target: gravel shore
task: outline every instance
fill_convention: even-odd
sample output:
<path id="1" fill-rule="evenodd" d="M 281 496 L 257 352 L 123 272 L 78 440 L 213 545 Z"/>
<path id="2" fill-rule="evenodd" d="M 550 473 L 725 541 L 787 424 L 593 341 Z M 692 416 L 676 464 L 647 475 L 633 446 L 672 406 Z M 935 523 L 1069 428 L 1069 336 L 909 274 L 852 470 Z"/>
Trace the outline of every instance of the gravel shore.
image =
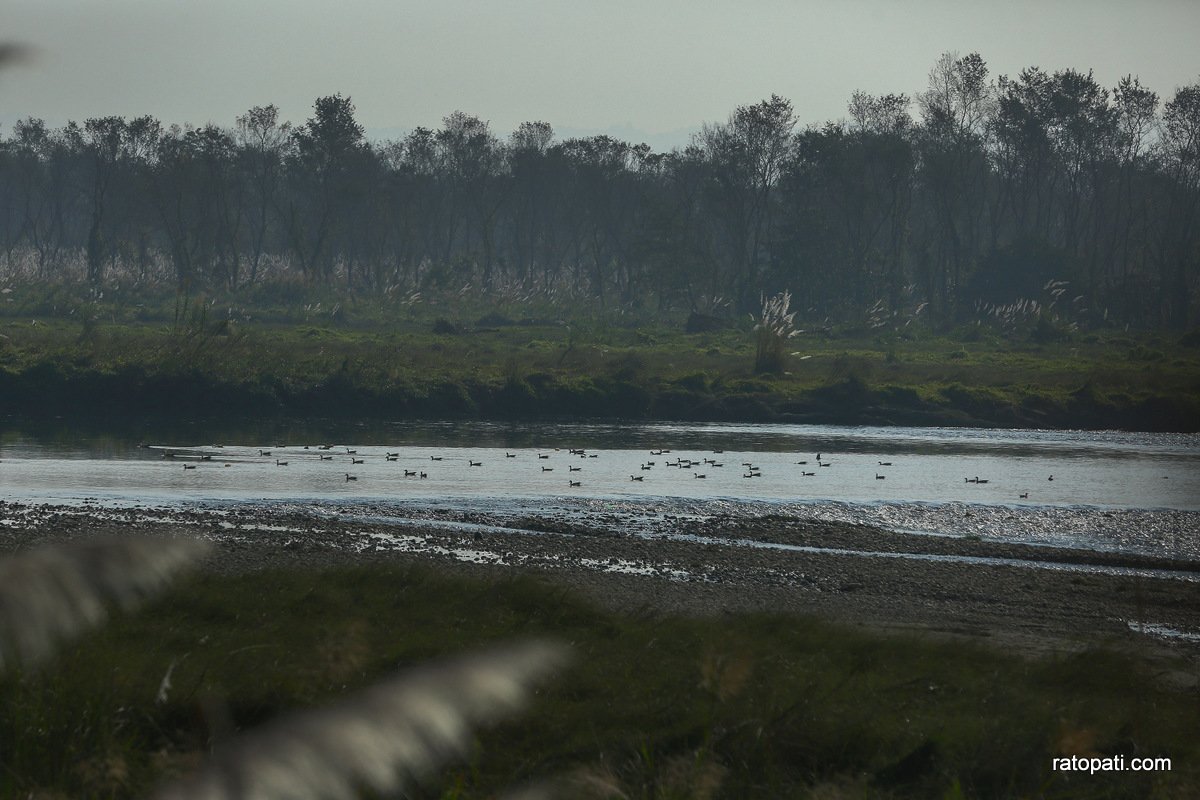
<path id="1" fill-rule="evenodd" d="M 575 590 L 608 608 L 637 613 L 726 615 L 750 612 L 802 613 L 885 630 L 916 631 L 991 643 L 1032 653 L 1068 652 L 1099 644 L 1147 652 L 1173 652 L 1200 661 L 1200 563 L 1135 555 L 1032 546 L 966 538 L 903 534 L 874 528 L 785 517 L 731 517 L 677 524 L 669 534 L 631 533 L 616 528 L 586 527 L 538 517 L 494 524 L 485 519 L 393 524 L 247 508 L 213 511 L 153 511 L 0 504 L 0 552 L 12 552 L 52 542 L 97 535 L 166 534 L 203 537 L 218 545 L 205 569 L 238 572 L 280 567 L 317 568 L 363 562 L 434 563 L 447 570 L 496 577 L 529 571 Z"/>

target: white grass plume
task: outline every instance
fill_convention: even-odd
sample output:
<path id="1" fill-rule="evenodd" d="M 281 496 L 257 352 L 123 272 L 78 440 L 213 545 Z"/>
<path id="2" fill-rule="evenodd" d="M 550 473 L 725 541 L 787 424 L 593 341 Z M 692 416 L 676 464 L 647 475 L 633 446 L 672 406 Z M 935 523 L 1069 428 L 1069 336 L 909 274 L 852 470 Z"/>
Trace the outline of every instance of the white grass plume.
<path id="1" fill-rule="evenodd" d="M 326 708 L 291 715 L 231 742 L 197 776 L 162 789 L 155 800 L 223 800 L 227 798 L 340 800 L 359 797 L 360 788 L 390 797 L 455 758 L 466 756 L 474 726 L 494 721 L 524 704 L 532 682 L 566 662 L 565 647 L 545 642 L 531 642 L 423 666 L 391 678 Z"/>
<path id="2" fill-rule="evenodd" d="M 14 663 L 33 665 L 52 655 L 59 643 L 105 621 L 112 605 L 128 611 L 141 600 L 165 586 L 176 572 L 203 556 L 209 545 L 187 538 L 129 537 L 117 539 L 99 539 L 46 547 L 0 560 L 0 670 Z"/>

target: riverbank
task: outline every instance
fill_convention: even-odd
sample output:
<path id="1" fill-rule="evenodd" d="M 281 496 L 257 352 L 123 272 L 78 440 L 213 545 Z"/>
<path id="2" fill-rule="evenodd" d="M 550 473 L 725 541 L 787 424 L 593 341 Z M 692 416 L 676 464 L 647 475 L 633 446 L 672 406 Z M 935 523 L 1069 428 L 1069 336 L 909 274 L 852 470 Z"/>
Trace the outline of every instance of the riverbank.
<path id="1" fill-rule="evenodd" d="M 453 519 L 405 524 L 384 524 L 247 507 L 203 512 L 0 504 L 7 525 L 0 529 L 0 548 L 11 550 L 79 536 L 176 533 L 213 540 L 219 547 L 208 569 L 227 575 L 272 568 L 322 568 L 366 563 L 431 564 L 456 574 L 488 576 L 531 572 L 615 611 L 709 616 L 770 612 L 804 614 L 876 628 L 898 628 L 989 641 L 1031 652 L 1065 652 L 1099 644 L 1150 649 L 1167 645 L 1200 651 L 1200 562 L 1142 555 L 893 532 L 867 526 L 783 517 L 717 517 L 695 522 L 677 521 L 670 537 L 592 526 L 546 517 L 496 522 L 473 515 L 469 524 Z M 1157 637 L 1160 630 L 1182 631 L 1183 637 Z"/>
<path id="2" fill-rule="evenodd" d="M 251 728 L 299 707 L 321 705 L 408 665 L 514 638 L 549 637 L 570 644 L 576 663 L 550 681 L 526 714 L 498 731 L 482 731 L 470 762 L 434 777 L 423 796 L 489 797 L 504 787 L 549 779 L 559 784 L 559 796 L 786 797 L 972 797 L 1052 794 L 1064 798 L 1190 796 L 1200 784 L 1200 745 L 1194 736 L 1200 642 L 1152 635 L 1150 630 L 1200 631 L 1200 563 L 912 535 L 791 518 L 715 519 L 696 523 L 693 541 L 645 539 L 610 530 L 529 518 L 520 528 L 425 524 L 397 526 L 240 508 L 216 513 L 10 505 L 0 508 L 0 554 L 97 535 L 184 535 L 212 540 L 216 550 L 195 574 L 138 614 L 125 615 L 64 653 L 58 663 L 38 676 L 0 677 L 0 741 L 7 742 L 1 794 L 141 796 L 165 778 L 192 770 L 222 731 Z M 1072 755 L 1170 758 L 1171 771 L 1076 774 L 1054 771 L 1051 759 Z M 1011 561 L 969 564 L 860 555 L 871 551 Z M 1141 571 L 1122 575 L 1021 566 L 1018 561 Z M 822 552 L 769 549 L 734 543 L 751 541 L 823 548 Z"/>
<path id="3" fill-rule="evenodd" d="M 686 334 L 678 329 L 538 321 L 494 327 L 452 326 L 434 334 L 425 320 L 367 327 L 253 323 L 174 328 L 141 323 L 87 324 L 61 320 L 0 321 L 0 415 L 76 422 L 170 416 L 258 419 L 323 417 L 346 419 L 603 419 L 1196 431 L 1200 425 L 1200 359 L 1193 337 L 1104 333 L 1044 342 L 1006 338 L 976 327 L 949 335 L 814 331 L 795 339 L 781 374 L 754 374 L 752 333 L 731 329 Z"/>

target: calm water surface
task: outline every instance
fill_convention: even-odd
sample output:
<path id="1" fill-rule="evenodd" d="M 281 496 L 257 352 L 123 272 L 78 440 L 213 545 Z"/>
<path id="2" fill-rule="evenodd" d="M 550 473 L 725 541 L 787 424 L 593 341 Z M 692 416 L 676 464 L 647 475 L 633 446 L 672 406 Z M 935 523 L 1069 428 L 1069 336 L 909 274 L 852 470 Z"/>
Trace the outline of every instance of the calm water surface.
<path id="1" fill-rule="evenodd" d="M 9 433 L 0 442 L 0 499 L 10 502 L 188 507 L 252 503 L 321 511 L 349 511 L 396 519 L 420 519 L 451 511 L 509 517 L 548 514 L 590 522 L 624 520 L 633 525 L 674 517 L 778 513 L 875 524 L 894 529 L 1134 551 L 1181 558 L 1200 558 L 1200 435 L 1144 433 L 765 425 L 517 425 L 446 423 L 237 434 L 237 439 L 206 430 L 141 442 L 127 436 L 46 437 Z M 669 466 L 683 459 L 694 466 Z"/>

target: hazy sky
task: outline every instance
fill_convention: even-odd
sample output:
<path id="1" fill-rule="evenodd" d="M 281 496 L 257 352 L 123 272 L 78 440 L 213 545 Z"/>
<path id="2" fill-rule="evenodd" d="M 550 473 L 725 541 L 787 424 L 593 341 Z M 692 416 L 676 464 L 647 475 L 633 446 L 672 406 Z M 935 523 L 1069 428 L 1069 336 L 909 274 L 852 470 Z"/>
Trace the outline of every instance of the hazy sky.
<path id="1" fill-rule="evenodd" d="M 284 118 L 300 123 L 310 116 L 315 97 L 336 93 L 352 96 L 361 123 L 375 136 L 396 136 L 418 125 L 436 128 L 445 115 L 458 109 L 490 121 L 494 132 L 504 137 L 523 120 L 548 120 L 560 136 L 610 132 L 663 149 L 682 143 L 704 122 L 723 121 L 735 107 L 778 94 L 792 100 L 802 124 L 843 117 L 851 92 L 914 94 L 925 89 L 929 69 L 943 51 L 980 52 L 994 75 L 1015 74 L 1025 67 L 1093 69 L 1099 82 L 1110 87 L 1130 72 L 1167 98 L 1179 86 L 1200 81 L 1200 0 L 844 0 L 840 2 L 753 0 L 604 0 L 339 0 L 0 0 L 0 40 L 22 41 L 37 48 L 36 59 L 0 72 L 0 126 L 32 114 L 56 125 L 93 116 L 151 114 L 165 122 L 228 125 L 253 105 L 277 104 Z"/>

